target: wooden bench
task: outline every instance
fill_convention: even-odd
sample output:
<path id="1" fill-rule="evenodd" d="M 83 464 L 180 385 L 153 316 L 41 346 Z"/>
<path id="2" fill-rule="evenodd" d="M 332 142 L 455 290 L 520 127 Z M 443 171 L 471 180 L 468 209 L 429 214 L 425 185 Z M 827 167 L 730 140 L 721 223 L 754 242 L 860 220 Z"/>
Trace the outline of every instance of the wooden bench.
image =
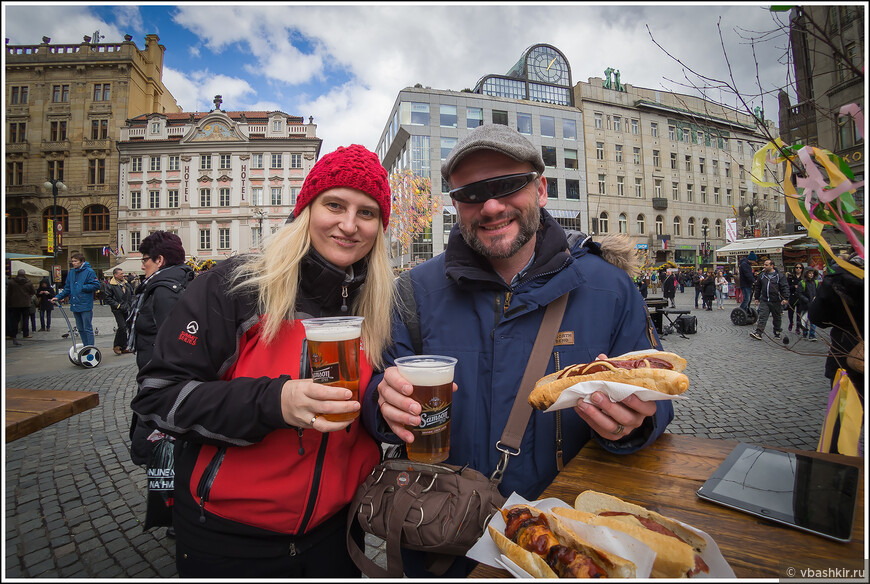
<path id="1" fill-rule="evenodd" d="M 6 404 L 5 408 L 6 422 L 6 443 L 11 442 L 57 422 L 97 406 L 99 402 L 99 394 L 94 392 L 77 391 L 5 388 Z"/>

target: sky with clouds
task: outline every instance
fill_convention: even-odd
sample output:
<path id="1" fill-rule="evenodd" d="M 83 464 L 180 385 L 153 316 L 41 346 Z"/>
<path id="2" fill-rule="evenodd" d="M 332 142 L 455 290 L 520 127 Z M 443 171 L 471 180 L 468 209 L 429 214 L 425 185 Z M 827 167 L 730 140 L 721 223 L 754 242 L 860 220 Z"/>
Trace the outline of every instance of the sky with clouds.
<path id="1" fill-rule="evenodd" d="M 419 83 L 432 89 L 457 90 L 472 88 L 484 74 L 505 74 L 531 45 L 548 42 L 562 51 L 568 59 L 574 83 L 603 75 L 607 67 L 621 70 L 621 82 L 641 87 L 695 94 L 687 86 L 703 83 L 685 69 L 737 86 L 752 107 L 764 104 L 767 119 L 778 119 L 776 95 L 790 84 L 787 34 L 788 13 L 773 14 L 763 4 L 561 3 L 244 3 L 192 3 L 160 4 L 3 2 L 4 35 L 10 45 L 40 44 L 42 36 L 51 36 L 51 43 L 81 43 L 84 35 L 102 34 L 102 42 L 118 42 L 128 33 L 141 49 L 146 34 L 157 34 L 164 47 L 164 82 L 184 111 L 209 111 L 216 93 L 222 95 L 224 110 L 277 110 L 306 118 L 313 116 L 323 143 L 321 155 L 353 142 L 374 149 L 400 89 Z M 739 104 L 730 90 L 710 89 L 707 97 L 733 107 Z"/>

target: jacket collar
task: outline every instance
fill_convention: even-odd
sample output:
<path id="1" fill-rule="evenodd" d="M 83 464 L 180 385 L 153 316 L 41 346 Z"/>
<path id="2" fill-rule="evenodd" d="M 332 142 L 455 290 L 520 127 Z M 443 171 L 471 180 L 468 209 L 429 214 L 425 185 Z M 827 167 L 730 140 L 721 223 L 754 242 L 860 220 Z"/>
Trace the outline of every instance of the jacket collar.
<path id="1" fill-rule="evenodd" d="M 490 289 L 495 288 L 509 289 L 510 287 L 494 270 L 488 260 L 468 246 L 461 234 L 458 222 L 451 230 L 445 252 L 445 265 L 447 276 L 455 281 L 458 286 L 478 286 Z M 540 208 L 540 224 L 537 234 L 533 261 L 522 280 L 527 281 L 547 272 L 559 271 L 570 263 L 571 255 L 566 251 L 568 243 L 565 231 L 545 209 Z"/>
<path id="2" fill-rule="evenodd" d="M 347 305 L 349 311 L 351 300 L 358 292 L 365 280 L 367 272 L 367 259 L 365 258 L 353 264 L 347 272 L 324 259 L 312 245 L 300 265 L 300 272 L 301 278 L 298 303 L 303 311 L 310 312 L 309 306 L 313 304 L 318 307 L 323 314 L 334 314 L 340 311 L 342 304 L 342 287 L 346 285 L 348 294 Z"/>

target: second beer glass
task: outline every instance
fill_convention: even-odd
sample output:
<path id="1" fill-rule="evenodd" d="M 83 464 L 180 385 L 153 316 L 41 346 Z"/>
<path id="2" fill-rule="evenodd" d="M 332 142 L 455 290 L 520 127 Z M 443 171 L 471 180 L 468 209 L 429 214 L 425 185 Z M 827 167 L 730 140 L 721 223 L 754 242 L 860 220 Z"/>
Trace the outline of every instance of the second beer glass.
<path id="1" fill-rule="evenodd" d="M 343 387 L 352 390 L 352 400 L 359 401 L 359 356 L 361 327 L 364 317 L 326 317 L 301 320 L 306 332 L 310 363 L 314 382 L 322 384 Z M 323 417 L 331 421 L 345 421 L 354 419 L 360 415 L 357 411 L 345 414 L 324 414 Z"/>
<path id="2" fill-rule="evenodd" d="M 448 458 L 450 443 L 450 420 L 454 369 L 457 359 L 451 357 L 431 355 L 399 357 L 395 362 L 399 372 L 413 387 L 412 398 L 421 404 L 421 425 L 407 428 L 414 434 L 414 442 L 406 444 L 408 458 L 413 461 L 429 463 L 442 462 Z"/>

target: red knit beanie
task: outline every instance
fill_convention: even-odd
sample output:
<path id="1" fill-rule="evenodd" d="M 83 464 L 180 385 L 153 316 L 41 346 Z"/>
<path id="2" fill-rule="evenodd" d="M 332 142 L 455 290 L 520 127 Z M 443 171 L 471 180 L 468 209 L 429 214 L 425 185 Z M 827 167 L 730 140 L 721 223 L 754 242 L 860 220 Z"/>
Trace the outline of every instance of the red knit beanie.
<path id="1" fill-rule="evenodd" d="M 379 206 L 385 232 L 389 223 L 391 195 L 387 173 L 376 155 L 361 145 L 354 144 L 347 147 L 339 147 L 335 151 L 324 156 L 316 163 L 308 174 L 298 196 L 293 213 L 294 217 L 298 217 L 302 210 L 321 193 L 329 189 L 339 187 L 352 188 L 363 192 L 375 199 Z"/>

